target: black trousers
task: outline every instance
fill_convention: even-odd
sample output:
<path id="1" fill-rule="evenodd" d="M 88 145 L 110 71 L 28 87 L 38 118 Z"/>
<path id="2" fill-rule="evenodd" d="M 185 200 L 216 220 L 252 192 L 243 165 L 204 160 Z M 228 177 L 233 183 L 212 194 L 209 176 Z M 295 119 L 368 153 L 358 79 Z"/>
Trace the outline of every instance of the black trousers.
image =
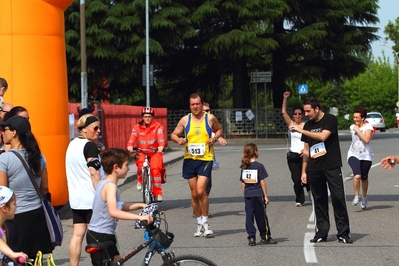
<path id="1" fill-rule="evenodd" d="M 320 171 L 307 170 L 308 181 L 311 185 L 311 189 L 314 200 L 314 205 L 316 220 L 316 237 L 327 237 L 330 227 L 329 215 L 328 196 L 327 184 L 330 191 L 332 204 L 334 211 L 334 216 L 337 229 L 337 237 L 348 234 L 350 233 L 349 220 L 346 203 L 344 184 L 341 168 L 337 168 Z"/>
<path id="2" fill-rule="evenodd" d="M 306 201 L 305 200 L 304 186 L 308 192 L 310 188 L 310 187 L 309 183 L 304 185 L 303 186 L 301 181 L 302 169 L 302 158 L 300 157 L 299 159 L 295 160 L 287 160 L 287 162 L 289 169 L 291 173 L 291 178 L 294 184 L 293 186 L 296 197 L 295 201 L 302 204 Z"/>

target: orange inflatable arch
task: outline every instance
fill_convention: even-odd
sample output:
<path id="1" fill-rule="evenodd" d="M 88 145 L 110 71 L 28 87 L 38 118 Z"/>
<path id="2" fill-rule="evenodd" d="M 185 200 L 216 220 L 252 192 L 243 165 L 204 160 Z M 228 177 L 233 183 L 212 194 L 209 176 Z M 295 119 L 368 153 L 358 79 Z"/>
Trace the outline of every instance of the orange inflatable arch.
<path id="1" fill-rule="evenodd" d="M 1 45 L 0 54 L 0 76 L 6 79 L 9 85 L 4 100 L 13 104 L 23 106 L 28 109 L 33 132 L 38 140 L 41 149 L 46 158 L 49 175 L 49 188 L 52 195 L 52 205 L 57 206 L 66 204 L 68 200 L 68 195 L 65 168 L 65 154 L 69 142 L 68 119 L 68 104 L 66 60 L 64 20 L 64 11 L 74 0 L 0 0 L 0 41 Z"/>

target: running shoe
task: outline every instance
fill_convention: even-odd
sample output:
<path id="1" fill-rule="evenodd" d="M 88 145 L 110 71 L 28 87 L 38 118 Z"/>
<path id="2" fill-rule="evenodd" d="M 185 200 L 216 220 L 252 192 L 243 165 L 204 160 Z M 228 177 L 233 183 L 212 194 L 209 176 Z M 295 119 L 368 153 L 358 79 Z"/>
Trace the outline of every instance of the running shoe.
<path id="1" fill-rule="evenodd" d="M 295 207 L 301 207 L 303 205 L 301 203 L 297 202 L 295 205 Z"/>
<path id="2" fill-rule="evenodd" d="M 352 202 L 352 205 L 357 206 L 359 202 L 361 199 L 361 197 L 359 196 L 355 196 Z"/>
<path id="3" fill-rule="evenodd" d="M 362 198 L 361 207 L 363 209 L 367 208 L 367 198 Z"/>
<path id="4" fill-rule="evenodd" d="M 204 237 L 211 237 L 213 236 L 213 232 L 208 222 L 207 222 L 203 224 L 203 233 Z"/>
<path id="5" fill-rule="evenodd" d="M 255 238 L 251 237 L 252 238 L 248 238 L 248 245 L 251 246 L 255 246 L 256 244 Z"/>
<path id="6" fill-rule="evenodd" d="M 194 234 L 195 237 L 199 237 L 203 236 L 204 229 L 202 224 L 197 224 L 197 230 Z"/>

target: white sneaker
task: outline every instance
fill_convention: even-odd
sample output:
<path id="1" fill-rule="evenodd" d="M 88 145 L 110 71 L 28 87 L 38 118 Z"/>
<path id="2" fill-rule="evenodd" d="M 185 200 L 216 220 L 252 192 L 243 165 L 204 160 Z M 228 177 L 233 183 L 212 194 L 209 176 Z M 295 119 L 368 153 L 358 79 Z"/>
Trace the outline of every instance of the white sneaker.
<path id="1" fill-rule="evenodd" d="M 352 205 L 356 206 L 356 204 L 357 206 L 361 198 L 360 196 L 355 196 L 352 202 Z"/>
<path id="2" fill-rule="evenodd" d="M 361 207 L 363 209 L 365 209 L 367 206 L 367 198 L 362 198 Z"/>
<path id="3" fill-rule="evenodd" d="M 162 202 L 163 200 L 162 196 L 160 195 L 158 196 L 156 196 L 155 199 L 157 202 Z"/>
<path id="4" fill-rule="evenodd" d="M 197 230 L 194 234 L 195 237 L 199 237 L 203 236 L 203 229 L 204 231 L 203 226 L 202 224 L 197 224 Z"/>
<path id="5" fill-rule="evenodd" d="M 297 202 L 295 205 L 295 207 L 301 207 L 303 205 L 301 203 Z"/>
<path id="6" fill-rule="evenodd" d="M 207 222 L 203 224 L 203 233 L 204 237 L 211 237 L 213 236 L 213 232 L 208 222 Z"/>
<path id="7" fill-rule="evenodd" d="M 137 191 L 142 191 L 142 184 L 138 182 L 137 183 L 136 187 Z"/>

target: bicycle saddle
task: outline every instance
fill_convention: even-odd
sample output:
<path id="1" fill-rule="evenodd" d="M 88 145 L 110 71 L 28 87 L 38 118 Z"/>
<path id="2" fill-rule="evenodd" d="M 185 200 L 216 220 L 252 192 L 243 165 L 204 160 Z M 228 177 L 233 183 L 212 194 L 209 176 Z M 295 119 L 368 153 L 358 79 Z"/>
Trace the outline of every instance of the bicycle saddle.
<path id="1" fill-rule="evenodd" d="M 110 241 L 107 241 L 103 242 L 96 242 L 88 244 L 85 248 L 85 251 L 88 253 L 94 253 L 98 252 L 102 250 L 105 250 L 110 246 L 114 244 L 114 242 Z"/>

